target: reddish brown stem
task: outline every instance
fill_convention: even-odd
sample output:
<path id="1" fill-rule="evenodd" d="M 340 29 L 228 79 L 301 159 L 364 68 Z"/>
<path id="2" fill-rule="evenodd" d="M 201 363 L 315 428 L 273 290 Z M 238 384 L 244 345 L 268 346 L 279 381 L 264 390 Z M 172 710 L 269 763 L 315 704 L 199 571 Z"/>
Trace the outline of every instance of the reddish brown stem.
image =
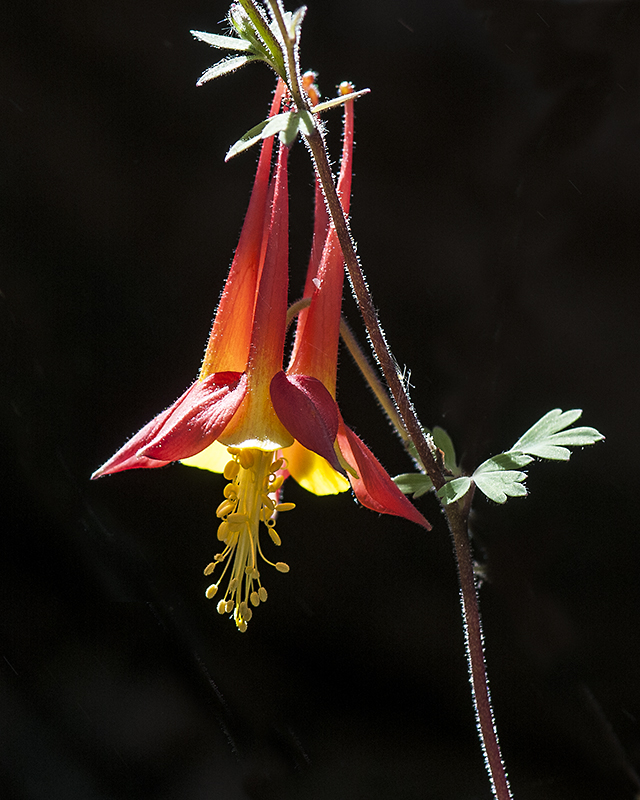
<path id="1" fill-rule="evenodd" d="M 353 240 L 335 186 L 322 136 L 317 126 L 313 133 L 306 138 L 325 199 L 344 257 L 347 273 L 375 355 L 391 393 L 401 419 L 425 469 L 437 491 L 445 484 L 444 470 L 436 456 L 437 450 L 431 438 L 426 437 L 398 372 L 397 365 L 388 346 L 369 290 L 357 257 Z M 454 546 L 460 585 L 466 647 L 474 705 L 482 745 L 494 795 L 499 800 L 512 800 L 502 759 L 493 717 L 484 656 L 481 622 L 473 564 L 473 558 L 467 523 L 471 497 L 470 492 L 463 503 L 454 503 L 444 507 Z M 286 29 L 279 0 L 268 0 L 285 45 L 290 92 L 299 109 L 310 110 L 300 87 L 296 42 L 290 38 Z"/>
<path id="2" fill-rule="evenodd" d="M 445 484 L 444 472 L 435 456 L 435 446 L 426 437 L 401 379 L 394 359 L 388 346 L 370 293 L 356 255 L 355 248 L 335 187 L 322 137 L 317 129 L 307 139 L 327 205 L 344 256 L 347 273 L 376 357 L 392 395 L 402 421 L 426 471 L 437 490 Z M 467 527 L 470 493 L 465 504 L 454 503 L 444 507 L 453 542 L 458 571 L 469 674 L 479 734 L 494 795 L 499 800 L 512 800 L 498 740 L 489 691 L 484 652 L 481 622 L 471 545 Z"/>

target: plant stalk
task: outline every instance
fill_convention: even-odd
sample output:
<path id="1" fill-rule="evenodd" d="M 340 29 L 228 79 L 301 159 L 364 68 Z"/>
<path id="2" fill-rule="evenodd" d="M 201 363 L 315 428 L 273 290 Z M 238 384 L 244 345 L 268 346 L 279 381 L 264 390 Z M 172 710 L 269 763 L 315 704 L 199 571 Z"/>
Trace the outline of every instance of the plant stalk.
<path id="1" fill-rule="evenodd" d="M 445 473 L 432 437 L 426 437 L 399 373 L 396 362 L 387 343 L 367 284 L 356 254 L 355 246 L 337 192 L 322 135 L 317 125 L 312 134 L 305 137 L 344 258 L 347 274 L 370 340 L 374 354 L 389 388 L 402 422 L 436 491 L 445 484 Z M 472 497 L 470 492 L 463 501 L 443 506 L 453 542 L 459 578 L 461 603 L 465 633 L 465 642 L 474 707 L 487 769 L 496 800 L 512 800 L 499 745 L 489 691 L 484 652 L 481 622 L 471 544 L 468 531 L 468 514 Z M 269 4 L 282 34 L 287 54 L 291 94 L 299 110 L 311 110 L 300 86 L 295 44 L 287 34 L 279 0 L 269 0 Z"/>

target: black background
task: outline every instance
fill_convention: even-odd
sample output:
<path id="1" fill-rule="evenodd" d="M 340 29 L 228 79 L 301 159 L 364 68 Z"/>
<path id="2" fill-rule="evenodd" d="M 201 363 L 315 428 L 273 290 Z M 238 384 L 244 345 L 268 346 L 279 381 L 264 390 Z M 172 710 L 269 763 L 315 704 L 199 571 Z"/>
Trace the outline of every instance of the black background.
<path id="1" fill-rule="evenodd" d="M 202 569 L 216 550 L 214 513 L 223 488 L 220 477 L 180 467 L 128 473 L 90 484 L 87 476 L 147 420 L 174 400 L 194 378 L 250 194 L 256 151 L 224 164 L 226 148 L 264 115 L 273 83 L 267 68 L 257 64 L 197 90 L 194 82 L 218 54 L 190 38 L 189 29 L 216 30 L 228 7 L 212 2 L 59 1 L 3 5 L 0 84 L 2 383 L 2 543 L 0 670 L 0 767 L 5 797 L 201 799 L 490 798 L 467 685 L 455 570 L 446 529 L 433 498 L 418 501 L 434 532 L 359 509 L 347 495 L 319 499 L 290 484 L 286 495 L 299 506 L 278 525 L 290 575 L 268 575 L 269 598 L 243 636 L 204 599 Z M 502 744 L 516 798 L 631 798 L 640 790 L 632 774 L 640 759 L 637 498 L 638 257 L 640 249 L 640 6 L 636 3 L 320 0 L 310 3 L 302 46 L 303 68 L 317 68 L 325 96 L 344 78 L 373 91 L 357 105 L 352 221 L 359 252 L 395 356 L 411 370 L 414 399 L 424 423 L 447 428 L 469 468 L 508 445 L 549 408 L 584 408 L 584 422 L 606 433 L 607 442 L 574 454 L 570 464 L 532 465 L 529 498 L 498 507 L 478 497 L 473 523 L 477 546 L 492 575 L 481 591 L 491 683 Z M 346 418 L 393 474 L 410 466 L 346 355 L 342 357 L 338 396 Z M 298 144 L 291 157 L 291 299 L 302 287 L 312 222 L 312 178 L 306 150 Z M 340 112 L 327 115 L 334 158 L 339 150 Z M 345 312 L 358 322 L 349 296 Z"/>

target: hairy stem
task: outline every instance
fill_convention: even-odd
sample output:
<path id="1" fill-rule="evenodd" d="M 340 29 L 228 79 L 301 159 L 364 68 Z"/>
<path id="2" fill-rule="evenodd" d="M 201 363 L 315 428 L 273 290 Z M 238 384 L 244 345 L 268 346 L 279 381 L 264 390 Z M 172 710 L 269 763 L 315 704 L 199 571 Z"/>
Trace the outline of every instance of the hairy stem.
<path id="1" fill-rule="evenodd" d="M 387 343 L 370 293 L 356 255 L 355 249 L 333 180 L 323 140 L 318 130 L 307 138 L 328 208 L 344 257 L 348 275 L 376 357 L 389 387 L 401 419 L 426 471 L 437 490 L 445 484 L 444 470 L 436 458 L 437 449 L 432 441 L 425 436 Z M 467 515 L 457 502 L 444 508 L 453 541 L 458 570 L 467 655 L 473 699 L 483 751 L 494 794 L 497 800 L 511 800 L 511 795 L 501 755 L 490 699 L 484 654 L 480 613 L 473 569 L 473 561 L 467 526 Z"/>
<path id="2" fill-rule="evenodd" d="M 357 256 L 354 243 L 337 192 L 323 139 L 317 126 L 305 139 L 310 151 L 332 223 L 335 229 L 344 258 L 347 274 L 370 340 L 374 354 L 388 385 L 402 423 L 418 454 L 424 468 L 437 491 L 446 483 L 443 466 L 437 457 L 437 449 L 430 436 L 426 437 L 399 373 L 396 362 L 386 341 L 373 301 Z M 473 570 L 473 557 L 468 530 L 468 515 L 470 500 L 468 496 L 468 502 L 453 503 L 444 507 L 453 542 L 459 577 L 461 601 L 465 633 L 465 641 L 473 699 L 481 742 L 494 795 L 499 800 L 512 800 L 498 741 L 490 698 L 484 654 L 482 631 L 475 576 Z M 291 95 L 299 109 L 309 110 L 309 105 L 300 87 L 296 45 L 287 34 L 279 0 L 268 0 L 273 14 L 283 36 L 287 56 Z"/>
<path id="3" fill-rule="evenodd" d="M 465 642 L 469 673 L 478 730 L 494 795 L 499 800 L 508 800 L 512 797 L 506 774 L 498 740 L 490 694 L 485 660 L 481 619 L 478 600 L 476 579 L 473 568 L 473 556 L 468 529 L 468 511 L 470 503 L 471 490 L 468 503 L 456 503 L 447 507 L 447 518 L 455 552 L 460 588 L 460 596 L 465 632 Z"/>

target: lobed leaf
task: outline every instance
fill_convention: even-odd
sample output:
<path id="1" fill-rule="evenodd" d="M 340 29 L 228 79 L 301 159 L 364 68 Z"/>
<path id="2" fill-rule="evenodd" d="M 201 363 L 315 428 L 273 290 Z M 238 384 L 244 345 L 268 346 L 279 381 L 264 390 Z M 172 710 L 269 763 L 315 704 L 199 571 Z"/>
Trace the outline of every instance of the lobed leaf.
<path id="1" fill-rule="evenodd" d="M 485 461 L 473 474 L 472 478 L 477 488 L 481 491 L 490 499 L 497 503 L 502 504 L 506 502 L 508 496 L 525 496 L 527 491 L 523 483 L 527 476 L 522 471 L 510 469 L 509 466 L 516 463 L 505 453 Z M 534 459 L 519 454 L 521 458 L 528 459 L 527 463 Z"/>
<path id="2" fill-rule="evenodd" d="M 509 452 L 515 451 L 550 460 L 567 460 L 571 457 L 567 446 L 584 446 L 596 443 L 605 437 L 593 427 L 581 427 L 565 430 L 581 417 L 582 409 L 575 409 L 564 412 L 559 409 L 554 409 L 546 414 L 527 431 L 514 445 Z"/>
<path id="3" fill-rule="evenodd" d="M 437 492 L 438 496 L 445 506 L 462 498 L 471 488 L 472 482 L 471 478 L 466 476 L 457 478 L 448 482 Z"/>

